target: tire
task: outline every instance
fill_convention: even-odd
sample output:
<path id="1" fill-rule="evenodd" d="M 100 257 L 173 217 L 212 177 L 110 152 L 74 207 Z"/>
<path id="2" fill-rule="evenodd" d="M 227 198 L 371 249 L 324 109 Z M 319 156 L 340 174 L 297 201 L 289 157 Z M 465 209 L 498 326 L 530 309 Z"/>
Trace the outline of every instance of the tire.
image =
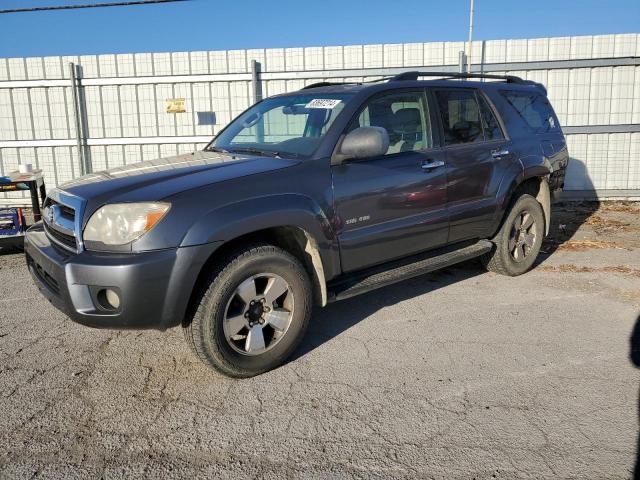
<path id="1" fill-rule="evenodd" d="M 310 320 L 312 308 L 312 288 L 308 274 L 299 260 L 287 252 L 273 245 L 259 244 L 239 249 L 227 256 L 211 273 L 196 296 L 189 315 L 183 325 L 183 331 L 188 344 L 203 363 L 228 376 L 240 378 L 250 377 L 263 373 L 280 365 L 293 353 L 303 338 Z M 285 292 L 276 297 L 280 291 Z"/>
<path id="2" fill-rule="evenodd" d="M 534 197 L 528 194 L 522 194 L 512 206 L 499 231 L 492 240 L 495 246 L 492 251 L 480 257 L 486 269 L 503 275 L 512 276 L 521 275 L 530 269 L 538 256 L 544 236 L 545 224 L 544 213 L 542 207 Z"/>

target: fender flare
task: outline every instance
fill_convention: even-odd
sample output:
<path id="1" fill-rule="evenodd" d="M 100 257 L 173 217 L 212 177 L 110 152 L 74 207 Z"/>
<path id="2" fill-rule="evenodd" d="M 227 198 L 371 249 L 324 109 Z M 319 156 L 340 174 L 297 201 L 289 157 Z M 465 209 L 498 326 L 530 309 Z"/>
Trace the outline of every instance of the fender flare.
<path id="1" fill-rule="evenodd" d="M 545 218 L 545 236 L 549 234 L 550 230 L 551 210 L 551 197 L 548 176 L 540 178 L 540 187 L 536 199 L 542 206 Z"/>
<path id="2" fill-rule="evenodd" d="M 188 230 L 181 243 L 180 247 L 218 242 L 225 243 L 247 234 L 275 227 L 292 227 L 302 232 L 305 238 L 305 244 L 300 246 L 309 257 L 322 306 L 327 303 L 327 292 L 326 288 L 327 278 L 333 278 L 340 270 L 338 250 L 334 232 L 327 216 L 317 203 L 308 197 L 296 194 L 278 194 L 264 197 L 252 198 L 224 205 L 214 209 L 199 218 Z"/>
<path id="3" fill-rule="evenodd" d="M 549 234 L 550 229 L 551 209 L 551 197 L 549 185 L 549 179 L 550 175 L 553 170 L 552 166 L 549 160 L 546 156 L 527 156 L 520 159 L 523 168 L 522 177 L 519 184 L 532 178 L 538 178 L 540 182 L 538 192 L 535 199 L 541 204 L 545 218 L 545 236 Z"/>
<path id="4" fill-rule="evenodd" d="M 525 182 L 533 178 L 537 178 L 540 182 L 540 186 L 535 199 L 542 205 L 545 219 L 545 235 L 548 235 L 550 230 L 551 206 L 551 197 L 549 183 L 549 177 L 552 170 L 549 160 L 543 156 L 528 156 L 519 159 L 520 170 L 518 174 L 512 177 L 510 181 L 504 182 L 501 186 L 499 195 L 502 199 L 500 212 L 505 212 L 516 190 Z M 503 215 L 501 215 L 500 222 L 496 229 L 501 225 Z"/>

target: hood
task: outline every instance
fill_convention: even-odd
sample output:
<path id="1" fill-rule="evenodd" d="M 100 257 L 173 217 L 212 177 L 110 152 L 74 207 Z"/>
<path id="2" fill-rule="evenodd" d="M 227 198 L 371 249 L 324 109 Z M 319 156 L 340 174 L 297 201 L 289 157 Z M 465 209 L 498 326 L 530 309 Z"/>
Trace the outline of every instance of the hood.
<path id="1" fill-rule="evenodd" d="M 202 151 L 141 162 L 86 175 L 60 185 L 59 189 L 85 199 L 91 204 L 98 205 L 109 203 L 148 200 L 160 200 L 183 191 L 235 178 L 262 173 L 292 166 L 300 162 L 295 160 L 258 156 L 251 156 Z"/>

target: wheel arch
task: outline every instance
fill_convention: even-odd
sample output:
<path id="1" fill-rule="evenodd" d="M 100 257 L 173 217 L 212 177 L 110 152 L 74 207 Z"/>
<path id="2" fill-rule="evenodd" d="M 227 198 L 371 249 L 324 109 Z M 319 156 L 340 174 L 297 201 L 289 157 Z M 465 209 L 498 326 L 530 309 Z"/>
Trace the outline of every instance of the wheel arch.
<path id="1" fill-rule="evenodd" d="M 506 218 L 511 207 L 520 196 L 525 193 L 533 196 L 542 207 L 545 221 L 545 236 L 549 234 L 550 229 L 551 211 L 551 198 L 548 173 L 545 174 L 543 170 L 536 169 L 528 172 L 523 172 L 522 176 L 514 180 L 508 194 L 504 198 L 502 205 L 502 212 L 501 219 L 496 229 L 497 232 Z"/>
<path id="2" fill-rule="evenodd" d="M 324 306 L 327 302 L 326 284 L 339 270 L 339 256 L 332 229 L 328 220 L 322 209 L 309 198 L 300 195 L 284 194 L 245 200 L 241 202 L 229 204 L 213 210 L 202 216 L 189 230 L 183 239 L 182 246 L 215 242 L 221 242 L 221 246 L 217 248 L 201 268 L 195 288 L 204 280 L 214 264 L 233 250 L 246 245 L 262 242 L 273 244 L 296 256 L 303 264 L 307 270 L 314 286 L 314 299 L 316 303 Z"/>
<path id="3" fill-rule="evenodd" d="M 307 271 L 312 282 L 314 295 L 314 303 L 325 306 L 328 298 L 327 294 L 325 270 L 316 239 L 308 232 L 299 226 L 291 225 L 281 225 L 248 232 L 226 241 L 217 248 L 202 265 L 198 274 L 192 297 L 197 293 L 199 289 L 207 279 L 209 273 L 232 252 L 247 246 L 263 243 L 274 245 L 288 252 L 300 260 Z"/>

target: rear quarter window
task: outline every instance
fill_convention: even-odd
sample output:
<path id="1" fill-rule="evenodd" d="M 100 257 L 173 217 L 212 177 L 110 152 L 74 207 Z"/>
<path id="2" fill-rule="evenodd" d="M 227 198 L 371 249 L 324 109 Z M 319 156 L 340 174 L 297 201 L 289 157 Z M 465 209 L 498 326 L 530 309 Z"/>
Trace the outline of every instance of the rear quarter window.
<path id="1" fill-rule="evenodd" d="M 531 131 L 539 134 L 550 132 L 559 131 L 560 127 L 558 121 L 548 100 L 545 96 L 534 93 L 503 90 L 501 94 L 513 108 Z"/>

